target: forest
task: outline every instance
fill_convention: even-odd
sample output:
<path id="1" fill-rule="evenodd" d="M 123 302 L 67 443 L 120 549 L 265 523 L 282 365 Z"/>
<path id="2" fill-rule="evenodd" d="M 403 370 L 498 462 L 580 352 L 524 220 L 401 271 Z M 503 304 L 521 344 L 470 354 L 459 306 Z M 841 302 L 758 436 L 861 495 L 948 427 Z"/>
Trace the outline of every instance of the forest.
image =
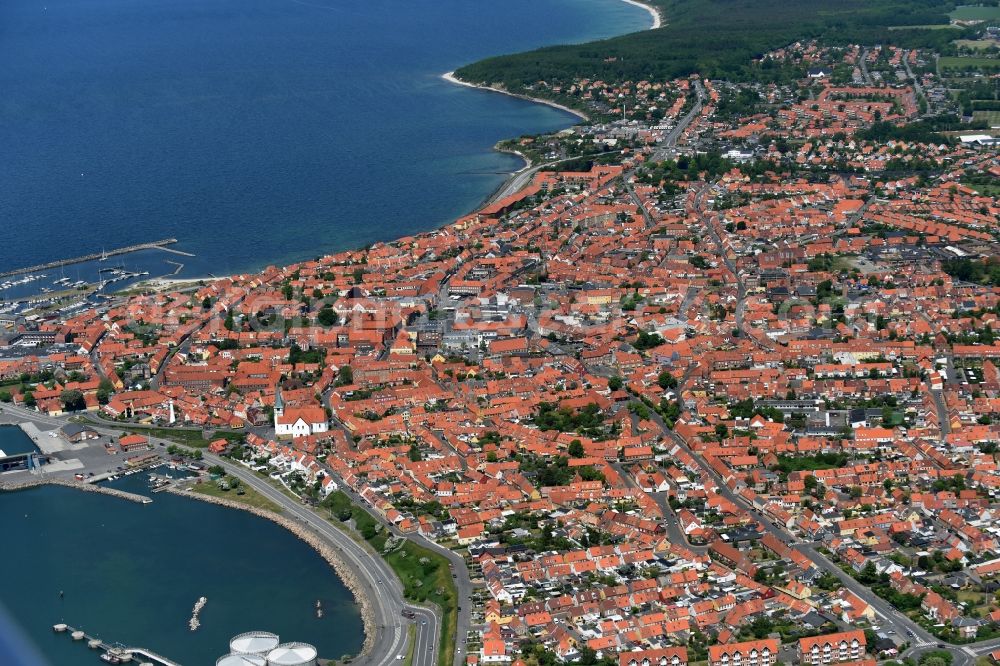
<path id="1" fill-rule="evenodd" d="M 900 29 L 900 27 L 948 23 L 947 12 L 954 6 L 935 0 L 747 0 L 649 0 L 660 9 L 665 21 L 663 27 L 585 44 L 548 47 L 524 53 L 489 58 L 458 69 L 457 77 L 475 83 L 500 83 L 512 91 L 532 88 L 535 95 L 546 93 L 535 85 L 542 80 L 550 85 L 566 83 L 581 77 L 609 81 L 667 80 L 696 73 L 703 77 L 766 82 L 785 80 L 800 73 L 772 60 L 753 62 L 767 52 L 801 39 L 816 38 L 833 45 L 860 43 L 932 48 L 945 53 L 954 49 L 950 41 L 961 35 L 962 29 L 935 30 L 916 28 Z"/>

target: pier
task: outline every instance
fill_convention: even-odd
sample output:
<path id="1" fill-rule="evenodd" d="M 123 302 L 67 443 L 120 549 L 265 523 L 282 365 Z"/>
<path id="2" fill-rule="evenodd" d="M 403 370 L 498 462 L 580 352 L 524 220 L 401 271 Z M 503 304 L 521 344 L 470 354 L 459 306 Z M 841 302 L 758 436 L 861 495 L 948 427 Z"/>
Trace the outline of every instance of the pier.
<path id="1" fill-rule="evenodd" d="M 88 634 L 84 631 L 64 623 L 53 624 L 53 631 L 60 633 L 68 633 L 72 640 L 86 643 L 89 648 L 103 650 L 106 654 L 120 660 L 112 663 L 144 663 L 148 662 L 162 666 L 180 666 L 180 664 L 147 649 L 139 647 L 125 647 L 119 644 L 112 645 Z"/>
<path id="2" fill-rule="evenodd" d="M 191 254 L 167 247 L 178 242 L 177 238 L 167 238 L 161 240 L 133 245 L 72 258 L 59 260 L 37 265 L 8 271 L 0 272 L 0 278 L 52 269 L 83 262 L 103 259 L 109 257 L 150 249 L 160 249 L 184 256 L 195 256 Z"/>

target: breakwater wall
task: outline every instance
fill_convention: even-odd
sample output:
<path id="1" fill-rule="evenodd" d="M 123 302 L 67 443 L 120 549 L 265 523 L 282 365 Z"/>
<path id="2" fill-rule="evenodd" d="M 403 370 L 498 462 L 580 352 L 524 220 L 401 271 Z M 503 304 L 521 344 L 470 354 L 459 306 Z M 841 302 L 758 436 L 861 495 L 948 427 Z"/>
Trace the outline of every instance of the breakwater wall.
<path id="1" fill-rule="evenodd" d="M 40 271 L 99 259 L 103 260 L 109 257 L 149 249 L 161 248 L 178 242 L 176 238 L 168 238 L 161 240 L 133 245 L 71 258 L 58 260 L 32 266 L 0 272 L 0 277 L 8 277 L 21 274 Z M 179 254 L 185 254 L 175 250 Z"/>
<path id="2" fill-rule="evenodd" d="M 63 479 L 43 478 L 30 479 L 11 482 L 0 481 L 0 492 L 9 492 L 23 490 L 46 485 L 64 486 L 85 492 L 102 494 L 142 504 L 153 502 L 149 497 L 116 489 L 86 483 Z"/>
<path id="3" fill-rule="evenodd" d="M 341 557 L 337 551 L 304 526 L 280 514 L 232 500 L 180 489 L 171 484 L 164 491 L 188 498 L 248 512 L 258 517 L 269 520 L 283 527 L 316 550 L 330 565 L 353 596 L 360 609 L 364 629 L 365 639 L 359 656 L 366 654 L 374 645 L 376 637 L 376 622 L 373 608 L 356 571 Z"/>

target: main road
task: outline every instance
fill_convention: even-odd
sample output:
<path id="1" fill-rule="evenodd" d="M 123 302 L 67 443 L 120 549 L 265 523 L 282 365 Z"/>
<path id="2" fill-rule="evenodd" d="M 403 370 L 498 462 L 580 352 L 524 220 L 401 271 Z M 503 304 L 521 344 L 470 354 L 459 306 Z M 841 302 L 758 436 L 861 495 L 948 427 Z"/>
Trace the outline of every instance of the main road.
<path id="1" fill-rule="evenodd" d="M 688 112 L 664 138 L 658 145 L 652 156 L 651 161 L 662 161 L 668 158 L 676 146 L 677 141 L 690 124 L 702 111 L 705 92 L 702 84 L 700 80 L 694 82 L 696 96 L 696 102 Z"/>

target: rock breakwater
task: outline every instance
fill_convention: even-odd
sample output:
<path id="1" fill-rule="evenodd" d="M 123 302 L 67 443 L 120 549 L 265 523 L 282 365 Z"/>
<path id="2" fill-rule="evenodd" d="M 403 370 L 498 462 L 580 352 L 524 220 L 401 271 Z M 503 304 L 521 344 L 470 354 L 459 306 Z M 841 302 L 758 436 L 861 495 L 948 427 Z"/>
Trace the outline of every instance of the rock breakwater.
<path id="1" fill-rule="evenodd" d="M 28 489 L 45 485 L 52 485 L 68 487 L 85 492 L 99 493 L 142 504 L 151 503 L 151 499 L 145 496 L 120 490 L 82 482 L 78 482 L 64 479 L 39 478 L 9 482 L 0 481 L 0 492 L 11 492 Z"/>

